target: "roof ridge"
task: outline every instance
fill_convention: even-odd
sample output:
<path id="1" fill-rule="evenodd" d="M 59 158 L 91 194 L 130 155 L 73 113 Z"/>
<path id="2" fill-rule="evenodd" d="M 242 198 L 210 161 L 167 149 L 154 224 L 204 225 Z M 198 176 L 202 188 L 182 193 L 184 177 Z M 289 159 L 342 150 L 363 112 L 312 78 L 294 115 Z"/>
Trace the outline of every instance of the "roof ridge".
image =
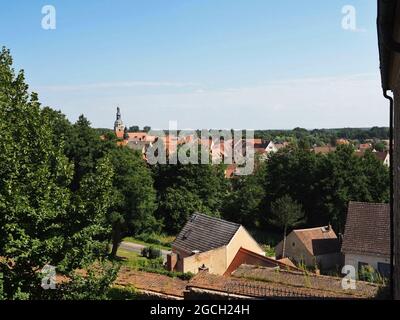
<path id="1" fill-rule="evenodd" d="M 349 205 L 351 204 L 355 204 L 372 205 L 388 206 L 390 205 L 389 203 L 385 203 L 371 202 L 354 201 L 349 201 Z"/>
<path id="2" fill-rule="evenodd" d="M 228 221 L 218 217 L 208 215 L 203 213 L 198 212 L 194 212 L 189 219 L 189 222 L 191 218 L 196 215 L 202 216 L 208 218 L 212 220 L 217 220 L 233 225 L 240 227 L 242 225 L 234 222 Z"/>
<path id="3" fill-rule="evenodd" d="M 324 228 L 329 227 L 329 225 L 326 225 L 322 226 L 309 228 L 297 229 L 292 230 L 295 232 L 300 232 L 304 231 L 317 230 Z"/>

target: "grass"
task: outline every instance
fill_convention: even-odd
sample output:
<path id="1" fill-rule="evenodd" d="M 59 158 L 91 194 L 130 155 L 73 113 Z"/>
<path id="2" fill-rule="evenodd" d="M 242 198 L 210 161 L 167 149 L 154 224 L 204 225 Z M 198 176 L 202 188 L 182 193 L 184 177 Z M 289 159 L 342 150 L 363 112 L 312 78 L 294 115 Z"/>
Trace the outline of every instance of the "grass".
<path id="1" fill-rule="evenodd" d="M 171 250 L 171 244 L 175 238 L 175 236 L 170 236 L 153 234 L 149 235 L 145 234 L 144 235 L 140 235 L 133 237 L 128 237 L 124 238 L 124 241 L 129 242 L 140 244 L 147 246 L 152 246 L 158 249 L 169 250 Z"/>
<path id="2" fill-rule="evenodd" d="M 122 265 L 135 270 L 148 272 L 155 273 L 168 276 L 173 278 L 177 277 L 183 280 L 188 280 L 192 278 L 194 274 L 188 273 L 174 272 L 166 270 L 163 266 L 162 258 L 154 259 L 150 259 L 143 257 L 137 253 L 128 251 L 120 248 L 117 253 L 117 255 L 121 260 Z"/>
<path id="3" fill-rule="evenodd" d="M 117 252 L 117 256 L 123 259 L 121 259 L 122 265 L 123 265 L 132 269 L 138 270 L 141 267 L 146 264 L 148 259 L 144 257 L 143 258 L 140 254 L 123 249 L 119 248 Z"/>

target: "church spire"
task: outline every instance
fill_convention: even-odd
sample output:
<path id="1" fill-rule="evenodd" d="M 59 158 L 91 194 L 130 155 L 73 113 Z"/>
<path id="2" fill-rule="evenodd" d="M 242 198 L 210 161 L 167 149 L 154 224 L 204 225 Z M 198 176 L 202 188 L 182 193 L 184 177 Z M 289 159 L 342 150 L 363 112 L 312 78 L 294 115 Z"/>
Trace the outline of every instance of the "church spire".
<path id="1" fill-rule="evenodd" d="M 121 118 L 121 114 L 120 109 L 118 106 L 117 109 L 116 120 L 114 124 L 114 129 L 116 136 L 122 138 L 124 134 L 125 127 Z"/>

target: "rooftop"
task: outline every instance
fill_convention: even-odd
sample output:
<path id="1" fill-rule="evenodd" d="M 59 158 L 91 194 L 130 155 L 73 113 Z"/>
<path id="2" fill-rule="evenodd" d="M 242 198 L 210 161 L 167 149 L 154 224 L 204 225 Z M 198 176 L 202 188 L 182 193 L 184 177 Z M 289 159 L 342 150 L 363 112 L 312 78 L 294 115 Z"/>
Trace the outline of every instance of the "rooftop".
<path id="1" fill-rule="evenodd" d="M 176 238 L 172 244 L 172 247 L 182 250 L 188 253 L 198 250 L 200 252 L 204 252 L 227 245 L 236 233 L 240 226 L 240 225 L 217 218 L 198 213 L 192 215 Z"/>
<path id="2" fill-rule="evenodd" d="M 305 229 L 298 229 L 293 231 L 298 237 L 304 245 L 311 255 L 317 256 L 319 255 L 332 253 L 340 251 L 340 246 L 339 241 L 333 229 L 329 226 L 323 226 L 325 227 L 320 227 Z"/>
<path id="3" fill-rule="evenodd" d="M 379 203 L 349 202 L 349 204 L 342 248 L 342 253 L 351 253 L 373 255 L 388 257 L 390 256 L 390 209 L 389 204 Z"/>

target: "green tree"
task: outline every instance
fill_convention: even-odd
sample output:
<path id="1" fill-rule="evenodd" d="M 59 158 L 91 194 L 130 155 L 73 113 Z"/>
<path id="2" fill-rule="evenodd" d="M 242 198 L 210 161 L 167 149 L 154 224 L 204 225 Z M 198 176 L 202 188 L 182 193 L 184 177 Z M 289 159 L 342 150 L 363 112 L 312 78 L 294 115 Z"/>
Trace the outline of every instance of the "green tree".
<path id="1" fill-rule="evenodd" d="M 70 188 L 74 173 L 73 166 L 64 154 L 65 142 L 56 123 L 62 118 L 47 109 L 41 110 L 36 93 L 29 94 L 22 70 L 17 75 L 12 67 L 12 60 L 9 50 L 3 49 L 0 54 L 0 235 L 0 272 L 3 276 L 3 296 L 8 299 L 33 299 L 43 297 L 44 291 L 40 285 L 40 270 L 44 265 L 49 264 L 56 267 L 56 271 L 65 274 L 91 263 L 100 256 L 104 255 L 110 230 L 105 218 L 110 202 L 110 192 L 112 185 L 112 168 L 107 159 L 98 162 L 92 171 L 96 174 L 83 176 L 74 193 Z"/>
<path id="2" fill-rule="evenodd" d="M 262 183 L 263 175 L 263 171 L 259 169 L 252 175 L 234 178 L 232 181 L 232 190 L 227 198 L 226 203 L 223 208 L 223 218 L 243 225 L 249 228 L 256 228 L 260 226 L 260 217 L 262 214 L 262 206 L 265 196 L 265 190 Z"/>
<path id="3" fill-rule="evenodd" d="M 158 198 L 159 206 L 157 212 L 158 219 L 162 220 L 166 231 L 170 233 L 176 233 L 186 221 L 187 217 L 196 211 L 200 211 L 204 213 L 220 216 L 228 193 L 228 183 L 225 178 L 224 173 L 224 169 L 222 165 L 203 164 L 190 164 L 184 165 L 179 163 L 176 165 L 171 164 L 163 165 L 158 165 L 153 167 L 155 178 L 155 187 L 158 193 Z"/>
<path id="4" fill-rule="evenodd" d="M 155 218 L 154 213 L 156 206 L 156 193 L 153 185 L 154 183 L 151 172 L 144 160 L 141 153 L 136 152 L 126 147 L 120 147 L 111 151 L 112 164 L 115 172 L 113 182 L 115 203 L 111 209 L 111 213 L 109 217 L 111 223 L 113 227 L 112 243 L 113 245 L 111 254 L 114 258 L 120 242 L 125 235 L 136 235 L 142 233 L 149 233 L 155 231 L 159 231 L 159 224 Z"/>
<path id="5" fill-rule="evenodd" d="M 283 228 L 284 232 L 282 257 L 285 257 L 286 243 L 287 229 L 293 227 L 297 226 L 304 223 L 304 214 L 301 205 L 295 201 L 294 201 L 290 196 L 286 195 L 272 203 L 271 208 L 272 217 L 270 218 L 269 222 L 275 226 Z"/>

